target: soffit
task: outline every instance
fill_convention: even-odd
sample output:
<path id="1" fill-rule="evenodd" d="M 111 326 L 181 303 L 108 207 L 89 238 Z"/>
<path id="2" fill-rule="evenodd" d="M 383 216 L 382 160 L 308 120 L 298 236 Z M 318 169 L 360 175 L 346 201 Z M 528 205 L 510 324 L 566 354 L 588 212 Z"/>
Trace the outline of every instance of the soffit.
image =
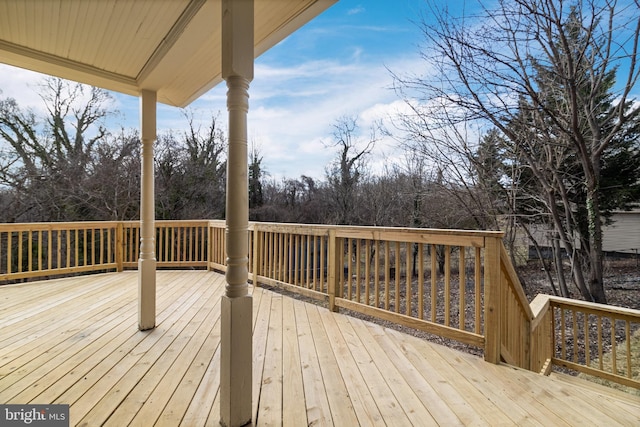
<path id="1" fill-rule="evenodd" d="M 144 89 L 157 91 L 159 102 L 177 106 L 185 106 L 221 81 L 221 0 L 0 0 L 0 62 L 136 96 Z M 327 8 L 338 0 L 255 0 L 254 13 L 254 57 L 258 56 L 285 38 L 305 23 Z"/>

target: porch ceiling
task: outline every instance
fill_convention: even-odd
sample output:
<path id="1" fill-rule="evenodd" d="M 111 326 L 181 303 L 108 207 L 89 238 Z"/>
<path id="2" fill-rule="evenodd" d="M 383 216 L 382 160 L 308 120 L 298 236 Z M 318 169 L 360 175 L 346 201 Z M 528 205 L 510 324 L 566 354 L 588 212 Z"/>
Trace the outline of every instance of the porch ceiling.
<path id="1" fill-rule="evenodd" d="M 156 91 L 159 102 L 180 107 L 187 105 L 221 81 L 221 0 L 0 0 L 0 62 L 136 96 L 144 89 Z M 260 55 L 338 0 L 255 0 L 254 58 Z"/>

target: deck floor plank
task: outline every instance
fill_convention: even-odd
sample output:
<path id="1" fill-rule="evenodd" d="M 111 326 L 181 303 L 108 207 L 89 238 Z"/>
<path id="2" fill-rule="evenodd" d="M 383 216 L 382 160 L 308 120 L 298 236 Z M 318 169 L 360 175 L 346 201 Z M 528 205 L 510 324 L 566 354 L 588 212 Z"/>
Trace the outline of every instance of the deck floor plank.
<path id="1" fill-rule="evenodd" d="M 80 320 L 100 316 L 99 305 L 105 310 L 110 311 L 110 302 L 118 300 L 127 290 L 115 291 L 108 288 L 108 284 L 95 283 L 91 286 L 78 281 L 76 283 L 83 290 L 74 297 L 65 294 L 64 290 L 59 290 L 59 295 L 66 296 L 62 302 L 64 310 L 60 309 L 59 304 L 42 304 L 42 301 L 47 301 L 47 297 L 43 295 L 42 300 L 30 301 L 16 317 L 12 318 L 0 317 L 0 328 L 11 328 L 13 335 L 5 337 L 0 343 L 0 366 L 12 361 L 11 355 L 24 354 L 28 351 L 22 346 L 43 347 L 50 341 L 56 345 L 61 341 L 51 332 L 59 332 L 63 324 L 69 327 L 61 332 L 67 337 L 82 329 L 82 325 L 78 324 Z M 68 316 L 71 312 L 75 316 Z M 73 295 L 71 291 L 66 293 Z"/>
<path id="2" fill-rule="evenodd" d="M 59 333 L 54 334 L 43 340 L 32 336 L 30 343 L 14 351 L 15 358 L 0 370 L 3 381 L 7 386 L 4 390 L 0 391 L 0 400 L 12 400 L 11 393 L 37 382 L 42 382 L 43 376 L 55 377 L 57 369 L 64 373 L 64 366 L 72 364 L 78 358 L 77 354 L 94 344 L 99 345 L 108 340 L 104 335 L 109 333 L 111 329 L 121 323 L 124 310 L 120 308 L 114 312 L 112 310 L 101 315 L 75 318 L 78 326 L 71 329 L 65 328 Z M 37 315 L 31 318 L 35 324 L 41 321 Z M 117 300 L 117 306 L 125 305 L 124 300 Z M 8 386 L 14 378 L 17 382 Z M 40 386 L 47 385 L 49 381 L 45 381 Z M 63 326 L 69 326 L 65 322 Z"/>
<path id="3" fill-rule="evenodd" d="M 386 330 L 389 336 L 395 340 L 399 348 L 407 359 L 427 382 L 429 386 L 426 390 L 426 394 L 423 398 L 429 400 L 428 410 L 435 405 L 447 407 L 440 408 L 438 411 L 446 412 L 448 408 L 453 412 L 463 425 L 468 426 L 482 426 L 486 427 L 490 425 L 471 405 L 461 391 L 456 388 L 454 383 L 445 377 L 431 365 L 426 361 L 439 355 L 434 356 L 430 355 L 433 350 L 426 346 L 416 346 L 416 341 L 407 335 L 398 333 L 392 330 Z"/>
<path id="4" fill-rule="evenodd" d="M 298 325 L 298 337 L 305 395 L 304 394 L 307 410 L 307 417 L 309 425 L 318 426 L 330 426 L 334 425 L 327 395 L 332 390 L 327 390 L 322 375 L 309 320 L 307 316 L 307 311 L 303 302 L 295 300 L 294 303 L 294 308 Z"/>
<path id="5" fill-rule="evenodd" d="M 443 400 L 439 399 L 437 395 L 427 380 L 413 364 L 409 357 L 402 352 L 402 343 L 393 339 L 381 326 L 370 323 L 363 323 L 367 328 L 380 347 L 388 356 L 387 358 L 388 362 L 394 365 L 403 381 L 412 390 L 433 419 L 435 424 L 450 426 L 462 425 L 461 421 L 455 413 Z"/>
<path id="6" fill-rule="evenodd" d="M 261 386 L 264 368 L 269 326 L 271 311 L 272 297 L 273 293 L 254 292 L 253 306 L 255 315 L 254 319 L 252 349 L 253 354 L 252 379 L 252 418 L 257 420 Z"/>
<path id="7" fill-rule="evenodd" d="M 134 301 L 128 303 L 124 308 L 129 311 L 127 315 L 122 317 L 122 322 L 106 334 L 109 343 L 102 347 L 96 346 L 90 351 L 86 352 L 87 356 L 83 362 L 76 366 L 63 377 L 54 382 L 37 398 L 44 401 L 56 401 L 68 403 L 74 403 L 89 390 L 116 364 L 138 345 L 140 341 L 146 337 L 145 333 L 140 333 L 135 326 L 137 321 L 137 302 L 135 301 L 136 292 L 134 288 L 130 294 Z M 173 304 L 177 303 L 175 296 L 161 288 L 158 293 L 157 307 L 159 311 L 158 319 L 160 323 L 166 316 L 166 308 Z M 186 289 L 183 289 L 185 297 L 187 294 Z M 161 277 L 168 279 L 167 275 Z"/>
<path id="8" fill-rule="evenodd" d="M 423 355 L 422 363 L 425 367 L 427 377 L 433 376 L 430 382 L 435 388 L 439 394 L 442 388 L 444 393 L 448 393 L 449 385 L 456 390 L 457 396 L 448 396 L 449 402 L 467 405 L 488 425 L 511 425 L 515 422 L 502 410 L 498 408 L 481 393 L 477 388 L 473 377 L 468 377 L 449 364 L 447 359 L 459 356 L 455 351 L 444 356 L 433 350 L 436 345 L 420 340 L 414 340 L 407 336 L 404 338 L 417 348 L 418 353 Z M 447 399 L 447 395 L 443 393 L 443 398 Z"/>
<path id="9" fill-rule="evenodd" d="M 409 420 L 403 410 L 395 395 L 391 392 L 383 374 L 375 363 L 372 355 L 368 351 L 365 344 L 360 336 L 359 331 L 354 328 L 354 324 L 350 323 L 353 333 L 347 342 L 350 350 L 366 385 L 370 391 L 380 413 L 387 424 L 396 425 L 410 425 Z"/>
<path id="10" fill-rule="evenodd" d="M 158 418 L 156 426 L 174 427 L 179 425 L 182 421 L 201 384 L 208 376 L 208 370 L 214 370 L 220 372 L 215 363 L 219 358 L 220 340 L 220 316 L 216 318 L 210 319 L 208 324 L 203 324 L 204 329 L 209 330 L 208 335 L 201 346 L 180 382 L 175 388 L 175 390 L 168 390 L 172 395 Z M 221 290 L 223 285 L 219 285 Z"/>
<path id="11" fill-rule="evenodd" d="M 556 375 L 548 377 L 506 366 L 487 364 L 481 359 L 395 331 L 261 288 L 253 288 L 253 425 L 463 425 L 640 425 L 640 399 L 574 378 Z M 220 297 L 224 291 L 224 275 L 201 271 L 159 271 L 157 277 L 157 326 L 153 331 L 137 331 L 137 273 L 111 273 L 13 285 L 0 286 L 0 403 L 70 403 L 71 425 L 145 425 L 194 427 L 219 424 L 220 398 Z"/>
<path id="12" fill-rule="evenodd" d="M 360 425 L 376 426 L 377 425 L 381 426 L 386 424 L 369 389 L 363 376 L 359 369 L 358 365 L 349 348 L 348 342 L 352 341 L 356 339 L 355 333 L 345 316 L 333 315 L 326 311 L 322 316 L 327 332 L 332 338 L 332 344 L 337 360 L 340 360 L 339 366 Z"/>
<path id="13" fill-rule="evenodd" d="M 510 368 L 491 373 L 490 369 L 485 362 L 478 358 L 461 355 L 459 357 L 449 358 L 451 364 L 464 373 L 469 369 L 473 370 L 480 391 L 489 399 L 496 402 L 496 406 L 500 407 L 505 412 L 509 411 L 509 415 L 516 420 L 517 425 L 535 425 L 539 426 L 552 425 L 562 425 L 557 416 L 551 418 L 547 416 L 549 409 L 543 406 L 525 390 L 520 387 L 517 382 L 511 381 L 512 375 L 506 371 Z M 498 375 L 505 374 L 501 382 L 502 387 L 493 387 L 492 380 Z M 444 357 L 446 353 L 450 353 L 449 349 L 439 346 L 433 349 Z M 509 401 L 509 397 L 515 395 L 522 397 L 514 404 Z M 477 359 L 482 364 L 475 364 Z"/>
<path id="14" fill-rule="evenodd" d="M 621 416 L 630 417 L 628 416 L 637 415 L 638 408 L 637 406 L 638 398 L 635 396 L 621 390 L 613 389 L 609 388 L 582 378 L 563 374 L 550 374 L 556 381 L 563 382 L 576 387 L 581 390 L 586 388 L 595 392 L 589 395 L 596 398 L 599 403 L 602 398 L 615 407 L 619 408 Z"/>
<path id="15" fill-rule="evenodd" d="M 221 293 L 214 293 L 212 296 L 191 321 L 189 326 L 195 327 L 195 332 L 189 335 L 187 344 L 182 345 L 177 338 L 172 344 L 171 348 L 166 350 L 160 359 L 166 359 L 166 367 L 161 368 L 157 361 L 154 367 L 157 371 L 150 374 L 156 378 L 163 378 L 154 386 L 153 382 L 149 384 L 149 389 L 154 388 L 147 397 L 147 391 L 143 391 L 142 383 L 138 383 L 135 390 L 139 390 L 139 400 L 143 395 L 145 404 L 136 414 L 131 422 L 121 423 L 109 419 L 109 424 L 116 426 L 125 424 L 144 427 L 156 422 L 157 418 L 161 414 L 191 365 L 208 337 L 211 330 L 217 323 L 220 316 L 218 316 Z M 174 349 L 178 353 L 176 357 L 168 354 Z M 132 391 L 128 398 L 134 396 Z M 145 379 L 150 376 L 145 374 Z M 184 332 L 180 337 L 185 336 Z"/>
<path id="16" fill-rule="evenodd" d="M 540 388 L 538 384 L 534 381 L 530 381 L 530 375 L 520 375 L 523 371 L 513 368 L 512 372 L 495 371 L 492 364 L 476 364 L 474 359 L 470 358 L 465 358 L 466 362 L 475 365 L 478 371 L 490 382 L 496 376 L 500 376 L 501 380 L 506 386 L 509 393 L 514 393 L 522 398 L 522 406 L 531 416 L 544 425 L 568 425 L 575 420 L 576 413 L 570 414 L 563 408 L 558 406 L 557 402 L 553 395 L 546 388 Z"/>
<path id="17" fill-rule="evenodd" d="M 282 344 L 283 348 L 282 361 L 282 384 L 288 385 L 282 389 L 282 425 L 286 427 L 290 426 L 292 427 L 308 425 L 307 415 L 304 400 L 304 388 L 297 334 L 297 321 L 294 310 L 293 299 L 289 298 L 282 298 L 282 322 L 283 326 L 282 330 L 283 336 Z"/>
<path id="18" fill-rule="evenodd" d="M 274 425 L 280 423 L 282 419 L 283 409 L 283 344 L 282 295 L 275 295 L 272 299 L 267 341 L 265 351 L 265 355 L 260 392 L 259 408 L 257 418 L 258 422 L 267 425 Z"/>
<path id="19" fill-rule="evenodd" d="M 320 366 L 321 373 L 327 392 L 327 397 L 331 411 L 333 420 L 336 425 L 358 425 L 358 420 L 347 389 L 338 366 L 339 363 L 335 356 L 332 346 L 332 342 L 326 332 L 319 312 L 328 310 L 311 304 L 306 304 L 307 315 L 311 329 L 315 346 L 315 350 Z"/>
<path id="20" fill-rule="evenodd" d="M 88 425 L 103 425 L 120 404 L 150 369 L 155 362 L 180 334 L 206 299 L 197 291 L 197 287 L 193 286 L 194 291 L 184 300 L 175 301 L 179 305 L 153 330 L 136 333 L 136 345 L 115 365 L 86 393 L 74 403 L 75 415 L 81 417 L 79 422 Z M 72 421 L 74 420 L 74 414 L 70 414 Z"/>
<path id="21" fill-rule="evenodd" d="M 348 320 L 353 324 L 370 356 L 380 372 L 384 372 L 384 377 L 389 388 L 393 393 L 401 407 L 411 424 L 416 425 L 423 423 L 433 425 L 438 424 L 437 420 L 433 417 L 420 400 L 415 393 L 419 390 L 415 390 L 404 380 L 400 371 L 385 348 L 381 347 L 371 331 L 375 331 L 377 335 L 385 331 L 377 325 L 371 325 L 370 329 L 361 319 L 352 318 Z M 405 369 L 409 361 L 396 359 L 395 362 L 402 366 L 400 369 Z M 404 355 L 398 354 L 399 358 L 404 359 Z"/>

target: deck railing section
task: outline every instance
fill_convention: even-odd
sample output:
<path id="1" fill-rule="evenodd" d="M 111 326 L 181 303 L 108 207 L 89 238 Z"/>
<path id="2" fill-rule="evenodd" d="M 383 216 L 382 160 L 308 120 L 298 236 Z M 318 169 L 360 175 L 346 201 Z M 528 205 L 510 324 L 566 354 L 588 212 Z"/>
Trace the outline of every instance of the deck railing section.
<path id="1" fill-rule="evenodd" d="M 209 221 L 203 220 L 156 220 L 155 224 L 156 228 L 156 256 L 157 266 L 161 268 L 206 268 L 208 264 L 209 238 Z M 135 268 L 138 264 L 138 256 L 140 233 L 140 223 L 136 221 L 122 222 L 123 256 L 123 268 Z"/>
<path id="2" fill-rule="evenodd" d="M 640 311 L 546 295 L 538 295 L 531 305 L 539 308 L 539 321 L 535 326 L 545 332 L 531 337 L 541 349 L 536 356 L 537 364 L 532 364 L 532 369 L 548 374 L 554 366 L 562 367 L 622 384 L 631 387 L 640 388 L 640 369 L 637 359 L 632 353 L 638 349 L 632 349 L 633 333 L 640 334 Z"/>
<path id="3" fill-rule="evenodd" d="M 338 266 L 335 305 L 344 308 L 484 348 L 485 336 L 483 302 L 486 282 L 483 270 L 486 239 L 501 238 L 501 233 L 440 230 L 383 228 L 376 227 L 340 227 L 335 230 L 336 236 Z"/>
<path id="4" fill-rule="evenodd" d="M 62 223 L 38 223 L 0 224 L 0 281 L 8 281 L 53 275 L 105 270 L 117 268 L 118 251 L 117 238 L 117 222 L 88 222 Z"/>
<path id="5" fill-rule="evenodd" d="M 325 226 L 304 226 L 269 223 L 252 223 L 250 227 L 250 249 L 249 270 L 253 279 L 268 285 L 276 286 L 320 300 L 328 300 L 329 294 L 328 274 L 331 269 L 328 259 L 328 250 L 329 228 Z"/>
<path id="6" fill-rule="evenodd" d="M 252 282 L 275 286 L 326 302 L 331 310 L 346 309 L 463 342 L 483 349 L 485 359 L 494 363 L 502 362 L 548 374 L 556 365 L 639 388 L 640 384 L 631 348 L 632 335 L 640 329 L 640 311 L 542 295 L 529 304 L 502 242 L 501 232 L 259 223 L 250 223 L 248 241 L 248 273 Z M 6 282 L 30 278 L 137 267 L 140 223 L 118 222 L 0 224 L 0 281 Z M 225 221 L 156 221 L 156 255 L 159 268 L 206 268 L 226 271 Z"/>
<path id="7" fill-rule="evenodd" d="M 226 254 L 225 250 L 226 240 L 226 225 L 224 220 L 211 220 L 209 223 L 209 247 L 208 268 L 226 271 Z M 252 233 L 249 233 L 250 241 L 252 237 Z M 251 249 L 248 254 L 251 255 Z"/>
<path id="8" fill-rule="evenodd" d="M 0 224 L 0 281 L 8 281 L 68 274 L 113 270 L 120 271 L 124 268 L 137 268 L 140 233 L 140 223 L 136 221 L 125 222 L 81 222 Z M 209 221 L 156 221 L 156 255 L 158 268 L 204 268 L 208 267 L 209 235 Z"/>

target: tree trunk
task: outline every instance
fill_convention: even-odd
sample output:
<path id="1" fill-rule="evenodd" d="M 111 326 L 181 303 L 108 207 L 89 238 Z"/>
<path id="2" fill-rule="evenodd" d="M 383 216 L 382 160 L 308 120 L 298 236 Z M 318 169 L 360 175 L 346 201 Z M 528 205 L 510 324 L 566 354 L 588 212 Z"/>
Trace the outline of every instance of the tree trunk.
<path id="1" fill-rule="evenodd" d="M 594 189 L 589 189 L 587 197 L 587 209 L 589 233 L 589 254 L 590 258 L 589 279 L 589 291 L 594 302 L 605 304 L 607 303 L 604 289 L 603 266 L 602 235 L 602 223 L 598 213 L 600 212 L 599 199 L 598 191 Z"/>
<path id="2" fill-rule="evenodd" d="M 553 240 L 553 250 L 556 267 L 556 272 L 557 274 L 560 291 L 562 297 L 570 297 L 564 274 L 563 264 L 562 257 L 562 251 L 559 238 L 556 234 Z"/>

